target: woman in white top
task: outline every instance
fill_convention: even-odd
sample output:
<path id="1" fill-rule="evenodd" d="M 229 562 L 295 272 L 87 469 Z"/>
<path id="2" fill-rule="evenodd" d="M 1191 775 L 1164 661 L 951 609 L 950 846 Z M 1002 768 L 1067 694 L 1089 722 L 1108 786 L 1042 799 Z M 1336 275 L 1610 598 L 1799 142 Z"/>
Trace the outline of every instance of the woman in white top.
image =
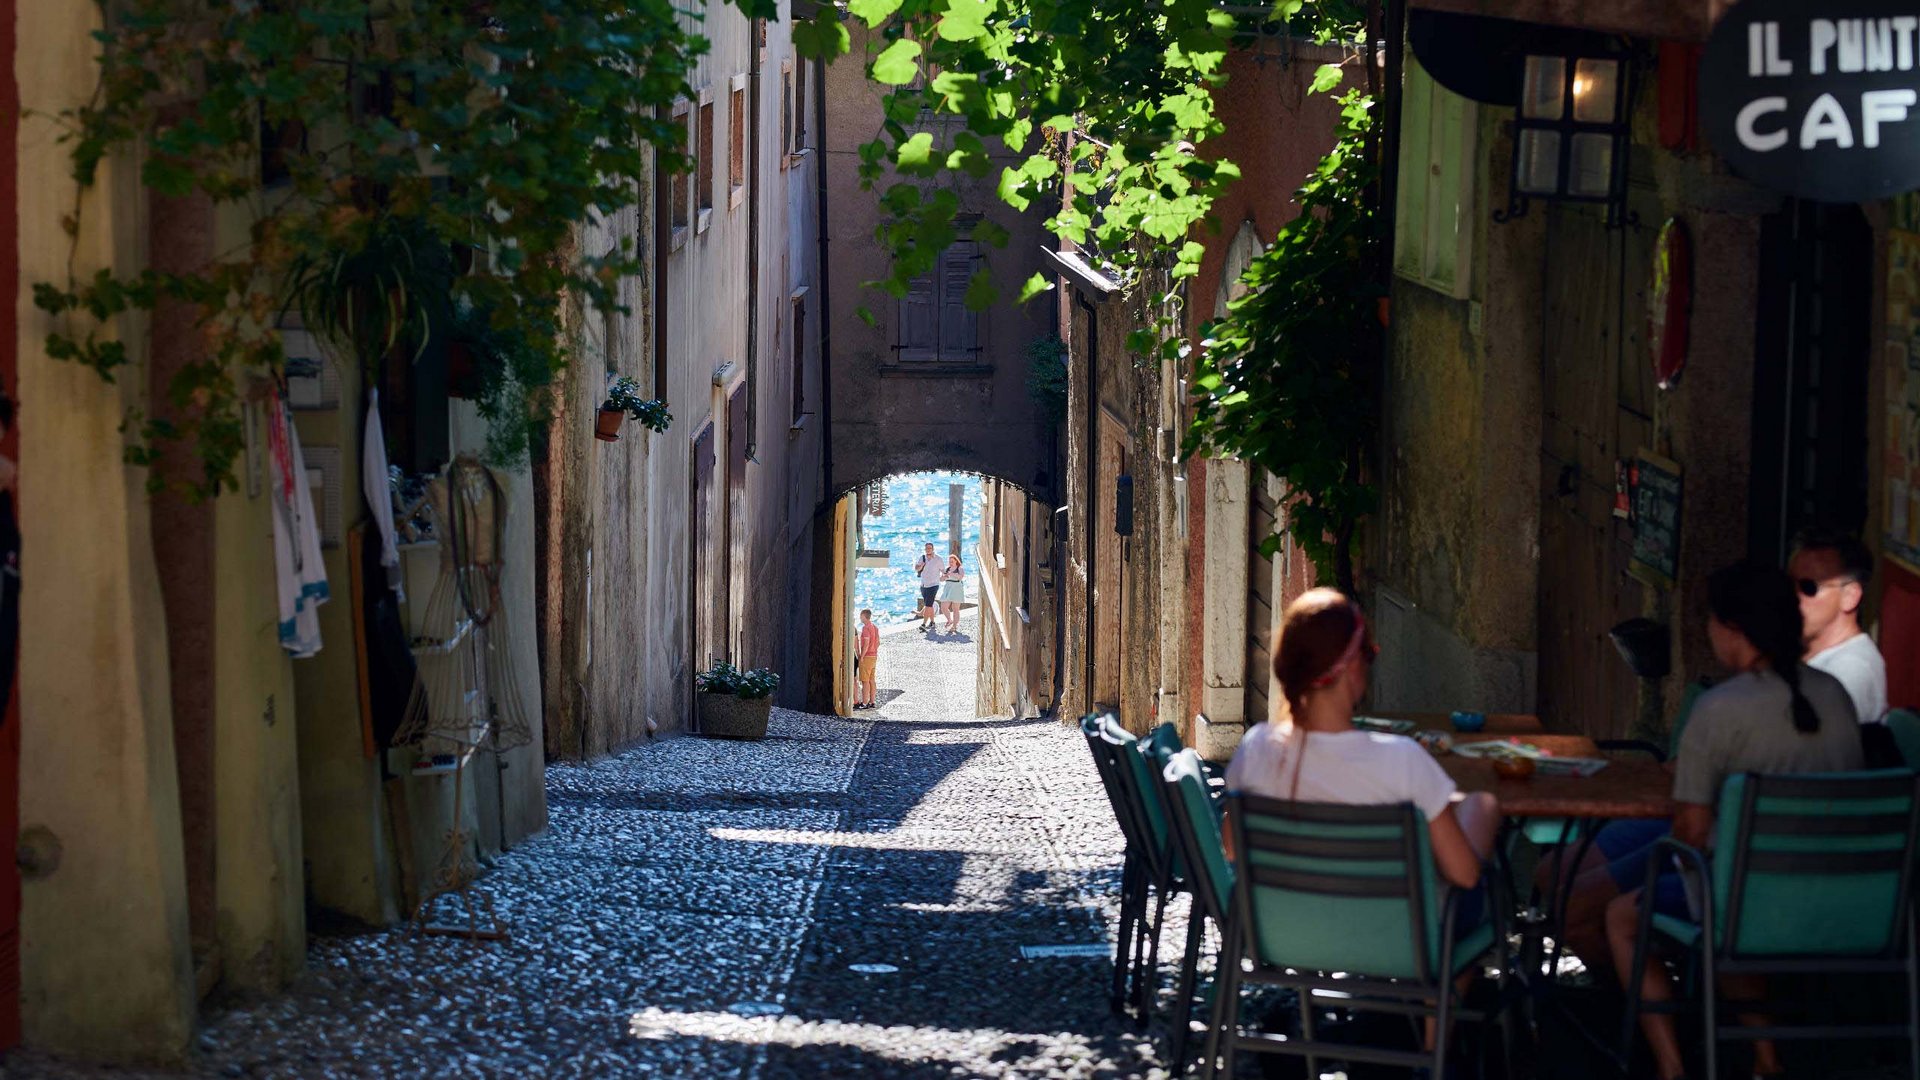
<path id="1" fill-rule="evenodd" d="M 1455 887 L 1472 888 L 1480 882 L 1482 860 L 1491 850 L 1500 821 L 1496 800 L 1486 792 L 1462 796 L 1449 777 L 1418 742 L 1403 736 L 1355 729 L 1354 710 L 1367 693 L 1371 662 L 1378 653 L 1358 604 L 1333 589 L 1314 589 L 1287 607 L 1271 661 L 1281 692 L 1272 718 L 1249 729 L 1228 767 L 1228 790 L 1288 800 L 1365 805 L 1411 802 L 1427 820 L 1433 857 L 1442 878 Z"/>
<path id="2" fill-rule="evenodd" d="M 947 633 L 958 633 L 961 608 L 964 598 L 964 575 L 960 556 L 956 553 L 948 556 L 947 563 L 941 577 L 940 590 L 938 596 L 941 610 L 945 617 Z"/>

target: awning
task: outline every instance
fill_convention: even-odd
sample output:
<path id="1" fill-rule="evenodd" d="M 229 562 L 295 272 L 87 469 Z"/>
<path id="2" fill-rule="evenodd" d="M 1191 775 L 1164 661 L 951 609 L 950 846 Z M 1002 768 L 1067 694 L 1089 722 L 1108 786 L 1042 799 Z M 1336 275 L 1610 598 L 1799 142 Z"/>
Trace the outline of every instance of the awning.
<path id="1" fill-rule="evenodd" d="M 1467 15 L 1476 15 L 1603 32 L 1698 43 L 1705 41 L 1714 22 L 1733 5 L 1733 0 L 1410 0 L 1411 8 Z"/>

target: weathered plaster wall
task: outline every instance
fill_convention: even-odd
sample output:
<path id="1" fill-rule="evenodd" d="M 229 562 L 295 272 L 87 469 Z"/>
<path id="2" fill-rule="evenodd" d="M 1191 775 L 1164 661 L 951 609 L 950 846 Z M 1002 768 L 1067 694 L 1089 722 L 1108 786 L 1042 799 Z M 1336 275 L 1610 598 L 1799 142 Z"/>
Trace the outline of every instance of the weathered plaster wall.
<path id="1" fill-rule="evenodd" d="M 127 380 L 110 386 L 89 370 L 47 357 L 43 343 L 52 323 L 30 303 L 30 282 L 64 279 L 71 251 L 75 273 L 136 269 L 143 227 L 130 161 L 110 160 L 85 200 L 77 249 L 61 231 L 60 221 L 75 205 L 68 152 L 54 124 L 34 118 L 19 129 L 19 418 L 21 441 L 20 507 L 24 552 L 20 678 L 22 729 L 20 813 L 26 867 L 21 924 L 22 1022 L 27 1043 L 45 1050 L 94 1058 L 155 1061 L 177 1058 L 186 1048 L 193 1008 L 180 820 L 169 711 L 163 613 L 149 538 L 144 474 L 122 465 L 119 426 L 134 389 Z M 17 79 L 28 115 L 43 118 L 83 104 L 93 90 L 98 9 L 90 5 L 26 4 L 17 11 Z M 130 320 L 115 328 L 138 356 L 142 328 Z"/>
<path id="2" fill-rule="evenodd" d="M 1019 161 L 995 140 L 988 140 L 992 163 L 989 176 L 979 181 L 942 179 L 958 195 L 962 213 L 978 214 L 1009 229 L 1012 238 L 1004 249 L 980 248 L 1002 292 L 1002 300 L 980 315 L 979 367 L 895 361 L 897 305 L 883 293 L 862 287 L 863 282 L 886 277 L 891 258 L 872 235 L 879 216 L 877 193 L 859 188 L 857 147 L 874 137 L 880 126 L 882 94 L 864 78 L 866 34 L 855 24 L 852 52 L 828 67 L 828 124 L 824 137 L 829 194 L 827 229 L 831 253 L 833 354 L 827 364 L 833 387 L 834 494 L 887 474 L 934 469 L 964 468 L 1031 487 L 1036 470 L 1046 462 L 1045 428 L 1026 389 L 1028 343 L 1053 332 L 1051 305 L 1041 299 L 1017 308 L 1011 298 L 1030 275 L 1041 268 L 1039 248 L 1053 245 L 1042 228 L 1043 212 L 1013 213 L 994 193 L 1001 168 Z M 870 327 L 855 314 L 864 305 L 876 319 Z M 929 118 L 928 127 L 941 137 L 943 122 Z M 879 181 L 881 190 L 896 181 L 890 176 Z"/>
<path id="3" fill-rule="evenodd" d="M 1333 95 L 1306 92 L 1318 65 L 1345 59 L 1337 50 L 1294 41 L 1266 41 L 1227 56 L 1227 89 L 1215 95 L 1215 108 L 1226 129 L 1207 146 L 1240 166 L 1243 177 L 1216 201 L 1211 221 L 1198 238 L 1208 246 L 1197 275 L 1188 283 L 1187 332 L 1197 339 L 1202 323 L 1215 317 L 1219 302 L 1234 283 L 1227 278 L 1229 250 L 1242 225 L 1249 225 L 1263 247 L 1299 212 L 1293 195 L 1331 145 L 1339 110 Z M 1243 720 L 1245 611 L 1248 562 L 1247 478 L 1245 465 L 1197 457 L 1186 460 L 1175 520 L 1184 512 L 1185 531 L 1179 557 L 1187 595 L 1197 600 L 1185 606 L 1177 648 L 1180 668 L 1172 685 L 1180 690 L 1179 723 L 1191 742 L 1193 715 L 1202 712 L 1222 722 Z M 1184 433 L 1187 411 L 1182 407 L 1176 429 Z"/>

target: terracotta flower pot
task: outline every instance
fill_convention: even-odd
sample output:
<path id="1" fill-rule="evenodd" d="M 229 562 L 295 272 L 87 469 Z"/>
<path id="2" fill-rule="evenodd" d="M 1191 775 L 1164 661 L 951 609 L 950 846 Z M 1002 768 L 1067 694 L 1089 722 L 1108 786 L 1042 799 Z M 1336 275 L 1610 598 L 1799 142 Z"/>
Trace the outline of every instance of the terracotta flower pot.
<path id="1" fill-rule="evenodd" d="M 621 409 L 613 409 L 602 407 L 597 411 L 595 437 L 603 441 L 618 441 L 619 431 L 627 413 Z"/>

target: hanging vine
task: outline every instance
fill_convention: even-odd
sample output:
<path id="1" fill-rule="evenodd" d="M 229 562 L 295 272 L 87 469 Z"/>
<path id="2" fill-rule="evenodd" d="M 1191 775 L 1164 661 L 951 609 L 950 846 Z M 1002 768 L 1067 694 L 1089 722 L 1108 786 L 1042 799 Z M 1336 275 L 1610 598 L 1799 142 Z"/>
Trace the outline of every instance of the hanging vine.
<path id="1" fill-rule="evenodd" d="M 276 371 L 284 360 L 276 327 L 289 310 L 373 375 L 386 363 L 410 361 L 450 321 L 477 323 L 510 370 L 493 375 L 494 399 L 482 403 L 498 422 L 521 427 L 543 415 L 540 390 L 567 358 L 559 328 L 565 296 L 617 310 L 616 284 L 643 267 L 630 237 L 602 254 L 580 254 L 573 243 L 579 225 L 641 200 L 653 168 L 684 169 L 684 126 L 672 124 L 660 108 L 690 94 L 687 76 L 706 45 L 670 0 L 491 0 L 451 4 L 356 0 L 118 0 L 102 4 L 98 86 L 90 102 L 60 115 L 82 197 L 62 226 L 78 242 L 85 199 L 109 157 L 133 150 L 143 186 L 162 196 L 205 196 L 218 206 L 240 206 L 251 225 L 243 242 L 188 273 L 80 271 L 34 287 L 35 302 L 60 319 L 47 350 L 114 380 L 132 359 L 107 325 L 123 314 L 176 300 L 198 312 L 205 354 L 175 374 L 166 391 L 178 419 L 129 416 L 129 461 L 151 462 L 155 440 L 188 440 L 199 456 L 198 494 L 230 488 L 241 444 L 240 403 L 243 373 Z M 773 0 L 740 0 L 751 15 L 772 15 Z"/>

